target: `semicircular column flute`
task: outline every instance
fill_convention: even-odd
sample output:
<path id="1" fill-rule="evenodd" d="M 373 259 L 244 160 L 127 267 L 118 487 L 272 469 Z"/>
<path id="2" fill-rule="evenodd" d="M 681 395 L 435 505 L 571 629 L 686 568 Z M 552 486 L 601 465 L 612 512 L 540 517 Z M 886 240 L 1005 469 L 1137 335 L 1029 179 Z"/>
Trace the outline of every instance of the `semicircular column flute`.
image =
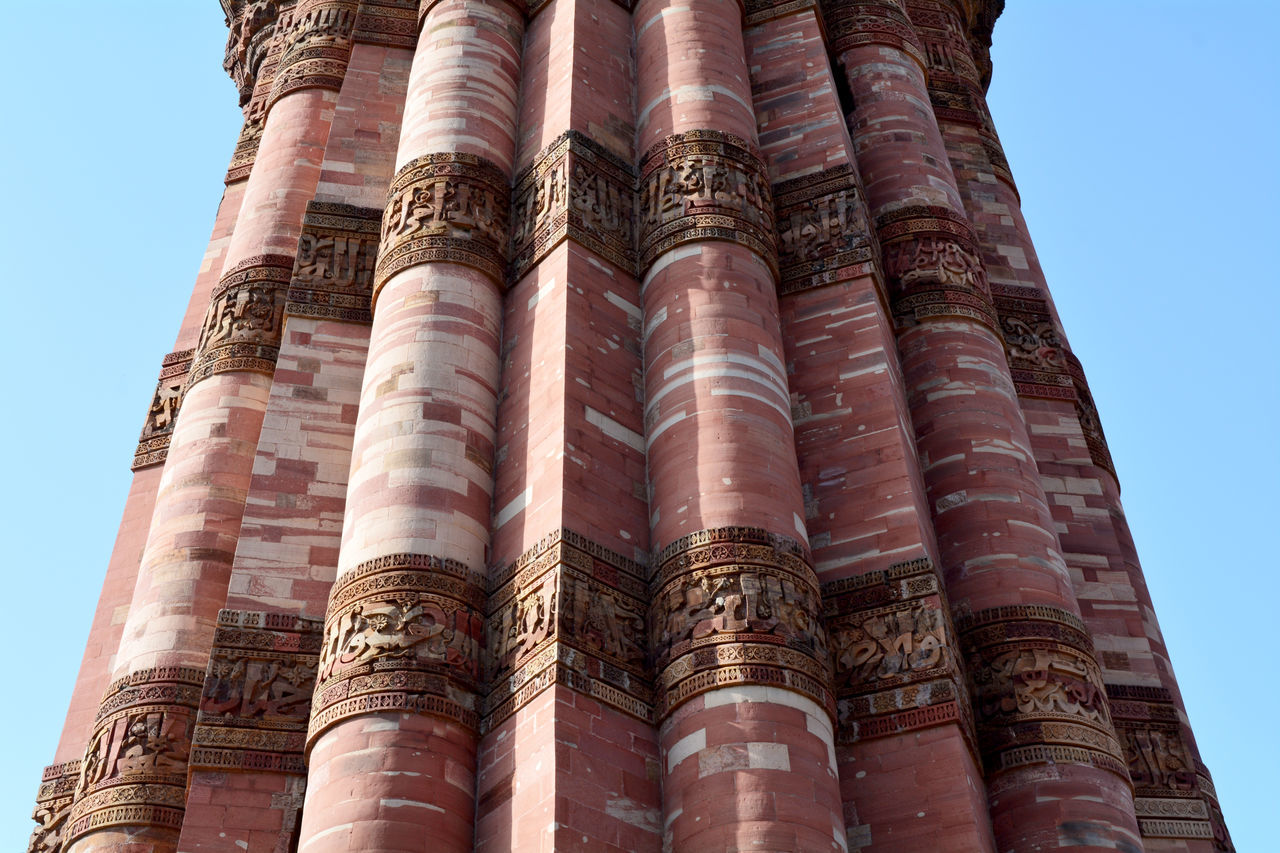
<path id="1" fill-rule="evenodd" d="M 899 0 L 832 1 L 825 7 L 832 47 L 848 81 L 854 107 L 849 116 L 850 132 L 884 255 L 907 398 L 949 598 L 965 653 L 997 849 L 1037 850 L 1066 838 L 1087 849 L 1140 848 L 1130 784 L 1112 722 L 1093 644 L 1085 627 L 1049 509 L 1006 359 L 984 265 L 953 174 L 927 87 L 925 47 Z"/>
<path id="2" fill-rule="evenodd" d="M 219 284 L 213 290 L 174 429 L 130 609 L 115 661 L 112 682 L 100 706 L 82 768 L 67 833 L 68 851 L 175 850 L 184 812 L 191 738 L 219 610 L 224 603 L 283 327 L 283 311 L 306 204 L 315 194 L 336 99 L 350 51 L 357 0 L 304 0 L 277 20 L 275 36 L 283 48 L 270 104 Z M 311 59 L 315 51 L 324 52 L 324 74 L 316 74 Z M 279 88 L 286 77 L 294 84 Z"/>
<path id="3" fill-rule="evenodd" d="M 755 142 L 756 125 L 742 35 L 742 8 L 734 2 L 642 0 L 633 14 L 637 49 L 640 164 L 639 245 L 643 284 L 646 449 L 651 490 L 651 537 L 659 555 L 651 583 L 650 632 L 657 669 L 665 845 L 669 849 L 846 849 L 833 744 L 833 702 L 817 584 L 808 552 L 777 304 L 776 241 L 767 172 Z"/>
<path id="4" fill-rule="evenodd" d="M 483 571 L 487 556 L 499 369 L 499 334 L 523 19 L 520 9 L 500 0 L 444 0 L 426 5 L 411 72 L 393 182 L 383 220 L 371 340 L 356 428 L 337 578 L 330 599 L 308 739 L 309 771 L 299 851 L 399 851 L 418 850 L 471 851 L 473 843 L 479 661 L 485 600 Z"/>

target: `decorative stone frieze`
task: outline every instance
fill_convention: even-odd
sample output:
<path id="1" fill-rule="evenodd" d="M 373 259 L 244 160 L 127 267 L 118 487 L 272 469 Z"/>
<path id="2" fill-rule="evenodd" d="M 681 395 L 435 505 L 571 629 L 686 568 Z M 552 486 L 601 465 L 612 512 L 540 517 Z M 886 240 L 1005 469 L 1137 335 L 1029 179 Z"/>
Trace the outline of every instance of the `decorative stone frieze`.
<path id="1" fill-rule="evenodd" d="M 989 609 L 962 619 L 958 624 L 974 701 L 980 748 L 989 773 L 1030 763 L 1053 762 L 1086 763 L 1127 778 L 1121 747 L 1116 737 L 1104 687 L 1087 629 L 1077 616 L 1050 606 L 1018 605 Z"/>
<path id="2" fill-rule="evenodd" d="M 877 228 L 884 254 L 885 272 L 889 280 L 894 316 L 899 324 L 911 324 L 934 316 L 961 316 L 978 321 L 996 330 L 998 326 L 989 285 L 969 224 L 962 217 L 946 208 L 929 206 L 906 206 L 877 218 Z"/>
<path id="3" fill-rule="evenodd" d="M 708 240 L 723 240 L 745 246 L 764 260 L 777 275 L 777 246 L 767 169 L 757 149 L 744 138 L 713 130 L 693 130 L 669 136 L 649 149 L 641 159 L 639 179 L 639 265 L 642 272 L 668 250 L 687 243 Z"/>
<path id="4" fill-rule="evenodd" d="M 283 35 L 282 54 L 275 72 L 269 103 L 273 104 L 291 92 L 311 88 L 340 90 L 351 53 L 359 0 L 300 0 Z"/>
<path id="5" fill-rule="evenodd" d="M 971 749 L 977 752 L 968 698 L 961 673 L 959 647 L 945 603 L 941 580 L 930 559 L 919 559 L 867 574 L 823 584 L 822 591 L 825 623 L 830 640 L 838 714 L 837 740 L 848 743 L 953 722 L 961 724 Z"/>
<path id="6" fill-rule="evenodd" d="M 111 684 L 103 698 L 82 763 L 63 845 L 88 832 L 114 825 L 180 828 L 184 811 L 188 753 L 205 673 L 187 667 L 158 667 L 133 673 Z"/>
<path id="7" fill-rule="evenodd" d="M 187 382 L 188 387 L 211 375 L 231 371 L 252 371 L 270 374 L 274 372 L 282 333 L 285 299 L 295 258 L 285 255 L 262 255 L 247 258 L 225 274 L 213 291 Z"/>
<path id="8" fill-rule="evenodd" d="M 191 769 L 216 771 L 267 770 L 305 775 L 303 753 L 323 627 L 321 622 L 280 613 L 221 610 L 196 722 L 189 765 Z"/>
<path id="9" fill-rule="evenodd" d="M 413 49 L 417 44 L 419 0 L 362 0 L 353 30 L 353 42 L 390 47 Z"/>
<path id="10" fill-rule="evenodd" d="M 895 0 L 824 0 L 823 5 L 830 50 L 837 55 L 854 48 L 878 44 L 895 48 L 910 56 L 923 70 L 927 65 L 918 36 L 911 22 Z"/>
<path id="11" fill-rule="evenodd" d="M 376 266 L 374 302 L 381 287 L 397 272 L 419 264 L 441 261 L 465 264 L 488 274 L 497 284 L 503 283 L 508 234 L 510 188 L 502 171 L 488 160 L 464 153 L 448 152 L 421 156 L 404 165 L 391 184 L 388 203 L 382 221 L 380 255 Z"/>
<path id="12" fill-rule="evenodd" d="M 1168 689 L 1129 685 L 1107 685 L 1107 692 L 1135 794 L 1135 805 L 1140 829 L 1144 837 L 1215 839 L 1220 849 L 1228 849 L 1229 840 L 1208 772 L 1201 772 L 1184 738 L 1182 719 Z"/>
<path id="13" fill-rule="evenodd" d="M 32 816 L 37 825 L 30 838 L 27 853 L 57 853 L 62 850 L 65 830 L 80 774 L 80 760 L 69 761 L 44 768 Z"/>
<path id="14" fill-rule="evenodd" d="M 157 384 L 140 437 L 131 468 L 135 471 L 161 463 L 166 459 L 172 433 L 180 407 L 186 381 L 195 351 L 190 349 L 170 353 L 164 357 Z"/>
<path id="15" fill-rule="evenodd" d="M 681 538 L 663 550 L 651 582 L 652 598 L 649 613 L 650 648 L 655 662 L 658 695 L 655 709 L 660 720 L 689 698 L 711 689 L 740 684 L 781 686 L 809 696 L 835 716 L 827 638 L 822 624 L 820 591 L 805 548 L 795 541 L 756 528 L 728 527 L 701 531 Z"/>
<path id="16" fill-rule="evenodd" d="M 378 252 L 381 210 L 313 201 L 308 203 L 292 277 L 288 289 L 285 315 L 290 315 L 368 323 L 372 319 L 371 307 L 374 269 Z"/>
<path id="17" fill-rule="evenodd" d="M 644 567 L 564 528 L 544 538 L 496 577 L 489 599 L 487 627 L 486 682 L 491 688 L 485 703 L 485 730 L 499 725 L 547 687 L 558 683 L 645 721 L 652 719 L 653 687 L 647 664 L 645 617 L 648 601 Z"/>
<path id="18" fill-rule="evenodd" d="M 485 595 L 482 578 L 457 562 L 419 554 L 396 554 L 373 559 L 343 574 L 333 587 L 327 612 L 312 711 L 307 737 L 308 750 L 321 732 L 341 720 L 366 713 L 384 711 L 423 713 L 451 718 L 475 730 L 479 724 L 476 697 L 479 681 Z"/>
<path id="19" fill-rule="evenodd" d="M 784 294 L 845 280 L 871 273 L 876 267 L 876 257 L 864 200 L 861 195 L 856 174 L 852 166 L 846 164 L 811 175 L 779 183 L 773 187 L 779 247 L 780 293 Z"/>
<path id="20" fill-rule="evenodd" d="M 223 4 L 227 17 L 226 22 L 229 30 L 223 65 L 238 90 L 241 107 L 246 105 L 252 96 L 259 73 L 268 51 L 282 6 L 288 5 L 277 0 L 224 0 Z"/>
<path id="21" fill-rule="evenodd" d="M 743 21 L 744 27 L 755 27 L 768 21 L 810 10 L 817 15 L 821 15 L 818 0 L 745 0 L 745 12 Z"/>
<path id="22" fill-rule="evenodd" d="M 637 274 L 634 225 L 636 212 L 635 175 L 633 168 L 578 131 L 567 131 L 539 153 L 534 162 L 515 183 L 512 213 L 511 279 L 516 281 L 567 237 L 633 275 Z"/>

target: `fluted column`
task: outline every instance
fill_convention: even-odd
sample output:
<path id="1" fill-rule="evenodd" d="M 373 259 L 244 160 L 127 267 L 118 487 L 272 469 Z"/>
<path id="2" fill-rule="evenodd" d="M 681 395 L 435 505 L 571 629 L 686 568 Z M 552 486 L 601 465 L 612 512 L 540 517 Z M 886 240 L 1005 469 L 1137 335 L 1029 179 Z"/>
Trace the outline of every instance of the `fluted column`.
<path id="1" fill-rule="evenodd" d="M 101 704 L 82 768 L 68 833 L 71 850 L 174 850 L 182 821 L 191 735 L 218 611 L 223 604 L 282 327 L 284 302 L 305 205 L 315 192 L 337 87 L 340 83 L 356 4 L 353 0 L 316 0 L 302 3 L 279 26 L 286 45 L 241 210 L 200 336 L 159 488 L 156 507 L 109 688 Z"/>
<path id="2" fill-rule="evenodd" d="M 1091 850 L 1139 843 L 1130 787 L 1113 728 L 1092 643 L 1084 626 L 1051 518 L 1003 350 L 987 279 L 930 103 L 922 46 L 902 6 L 893 0 L 831 4 L 827 9 L 833 43 L 852 93 L 851 135 L 884 252 L 908 400 L 949 597 L 961 633 L 986 771 L 993 826 L 998 850 L 1034 850 L 1072 826 L 1073 841 Z"/>
<path id="3" fill-rule="evenodd" d="M 828 661 L 819 619 L 818 588 L 810 562 L 794 448 L 776 293 L 776 244 L 767 172 L 755 143 L 756 126 L 742 36 L 741 8 L 734 2 L 645 0 L 635 10 L 641 195 L 639 217 L 644 319 L 646 430 L 653 544 L 659 549 L 652 582 L 651 632 L 657 667 L 665 844 L 674 849 L 846 849 L 834 755 Z"/>
<path id="4" fill-rule="evenodd" d="M 299 851 L 471 850 L 473 839 L 479 651 L 482 631 L 499 366 L 498 347 L 522 27 L 520 10 L 501 0 L 445 0 L 427 5 L 412 66 L 393 183 L 383 220 L 370 348 L 363 381 L 337 575 L 330 600 L 308 741 L 309 772 Z"/>

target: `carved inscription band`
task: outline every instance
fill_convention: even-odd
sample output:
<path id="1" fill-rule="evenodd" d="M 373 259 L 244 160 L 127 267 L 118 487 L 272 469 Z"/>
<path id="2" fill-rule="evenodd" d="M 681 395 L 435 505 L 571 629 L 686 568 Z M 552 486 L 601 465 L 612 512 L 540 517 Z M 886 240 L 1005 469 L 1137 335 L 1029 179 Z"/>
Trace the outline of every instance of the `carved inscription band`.
<path id="1" fill-rule="evenodd" d="M 834 54 L 839 55 L 849 50 L 868 45 L 885 45 L 901 51 L 909 56 L 925 71 L 926 63 L 916 30 L 896 0 L 829 0 L 822 4 L 825 14 L 829 43 Z"/>
<path id="2" fill-rule="evenodd" d="M 28 853 L 55 853 L 62 849 L 65 830 L 80 774 L 80 760 L 45 767 L 38 792 L 32 818 L 37 824 L 29 840 Z"/>
<path id="3" fill-rule="evenodd" d="M 305 775 L 303 753 L 323 627 L 320 621 L 303 619 L 288 614 L 223 610 L 219 615 L 194 734 L 190 765 L 192 770 L 269 770 Z"/>
<path id="4" fill-rule="evenodd" d="M 515 183 L 512 219 L 511 279 L 517 279 L 534 266 L 565 238 L 570 238 L 634 276 L 637 272 L 633 225 L 635 214 L 634 169 L 580 132 L 568 131 L 541 152 L 533 164 Z"/>
<path id="5" fill-rule="evenodd" d="M 470 154 L 452 152 L 424 155 L 405 164 L 391 184 L 388 204 L 382 219 L 381 248 L 375 274 L 374 302 L 383 285 L 396 273 L 419 264 L 440 261 L 464 264 L 484 272 L 498 284 L 503 284 L 508 236 L 510 189 L 505 174 L 492 162 Z"/>
<path id="6" fill-rule="evenodd" d="M 308 750 L 322 732 L 341 720 L 379 711 L 424 713 L 451 718 L 475 730 L 480 726 L 476 700 L 480 674 L 480 651 L 483 640 L 485 593 L 482 578 L 455 561 L 414 554 L 397 554 L 370 560 L 341 576 L 331 592 L 307 739 Z"/>
<path id="7" fill-rule="evenodd" d="M 352 36 L 360 0 L 301 0 L 290 25 L 283 37 L 283 54 L 276 69 L 269 104 L 274 104 L 287 93 L 309 88 L 341 89 L 352 48 Z"/>
<path id="8" fill-rule="evenodd" d="M 115 825 L 147 826 L 178 829 L 182 823 L 192 730 L 204 680 L 203 671 L 182 667 L 164 667 L 138 671 L 112 684 L 103 698 L 81 766 L 66 836 L 66 844 L 87 832 Z"/>
<path id="9" fill-rule="evenodd" d="M 283 311 L 294 259 L 286 255 L 262 255 L 247 259 L 225 274 L 213 292 L 187 383 L 188 387 L 211 375 L 232 371 L 274 372 L 283 328 Z"/>
<path id="10" fill-rule="evenodd" d="M 960 316 L 979 321 L 994 330 L 999 328 L 985 271 L 975 247 L 976 242 L 966 219 L 946 208 L 935 206 L 908 206 L 878 217 L 876 225 L 884 255 L 885 271 L 890 283 L 890 293 L 895 321 L 908 325 L 934 316 Z"/>
<path id="11" fill-rule="evenodd" d="M 779 289 L 784 294 L 845 280 L 872 272 L 875 251 L 855 171 L 851 165 L 846 164 L 815 174 L 783 182 L 773 187 L 779 243 L 781 277 Z"/>
<path id="12" fill-rule="evenodd" d="M 649 599 L 644 567 L 565 529 L 544 538 L 498 577 L 489 604 L 486 680 L 491 686 L 485 705 L 485 730 L 498 725 L 544 689 L 557 683 L 646 721 L 652 718 L 653 687 L 648 674 L 645 647 L 645 616 Z"/>
<path id="13" fill-rule="evenodd" d="M 960 621 L 959 627 L 976 709 L 979 743 L 989 773 L 1026 764 L 1049 762 L 1091 764 L 1128 779 L 1121 748 L 1115 735 L 1105 691 L 1088 632 L 1078 617 L 1054 607 L 1025 605 L 996 608 L 980 612 Z"/>
<path id="14" fill-rule="evenodd" d="M 766 167 L 758 151 L 746 139 L 714 130 L 694 130 L 667 137 L 648 151 L 641 159 L 639 181 L 639 261 L 642 272 L 665 252 L 682 244 L 711 239 L 739 243 L 763 258 L 777 276 L 778 262 L 771 195 Z"/>
<path id="15" fill-rule="evenodd" d="M 374 268 L 377 256 L 382 211 L 342 204 L 312 201 L 308 203 L 299 240 L 298 253 L 287 295 L 286 315 L 370 323 Z"/>
<path id="16" fill-rule="evenodd" d="M 752 684 L 786 687 L 812 698 L 835 716 L 835 702 L 830 687 L 830 669 L 826 638 L 822 625 L 819 588 L 804 547 L 793 541 L 756 528 L 735 527 L 706 530 L 684 537 L 662 551 L 652 585 L 653 595 L 649 623 L 651 647 L 656 666 L 658 694 L 656 712 L 659 720 L 693 696 L 725 685 Z"/>
<path id="17" fill-rule="evenodd" d="M 840 741 L 851 742 L 947 723 L 961 723 L 972 749 L 977 752 L 967 694 L 959 667 L 959 647 L 946 608 L 940 578 L 928 558 L 822 585 L 824 612 L 834 666 Z"/>
<path id="18" fill-rule="evenodd" d="M 136 471 L 163 462 L 166 458 L 188 374 L 195 350 L 182 350 L 170 353 L 164 357 L 157 384 L 140 437 L 131 468 Z"/>

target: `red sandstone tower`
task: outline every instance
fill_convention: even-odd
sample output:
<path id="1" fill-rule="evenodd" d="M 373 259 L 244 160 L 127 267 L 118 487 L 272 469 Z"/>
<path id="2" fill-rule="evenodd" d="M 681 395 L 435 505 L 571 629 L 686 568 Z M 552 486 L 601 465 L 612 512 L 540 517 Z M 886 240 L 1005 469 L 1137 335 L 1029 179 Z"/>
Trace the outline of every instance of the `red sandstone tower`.
<path id="1" fill-rule="evenodd" d="M 32 851 L 851 851 L 1232 850 L 1207 772 L 1198 757 L 1119 501 L 1119 488 L 1084 376 L 1057 319 L 984 98 L 997 0 L 542 0 L 222 0 L 231 31 L 225 61 L 246 110 L 205 265 L 147 414 L 127 507 L 61 742 L 38 793 Z"/>

